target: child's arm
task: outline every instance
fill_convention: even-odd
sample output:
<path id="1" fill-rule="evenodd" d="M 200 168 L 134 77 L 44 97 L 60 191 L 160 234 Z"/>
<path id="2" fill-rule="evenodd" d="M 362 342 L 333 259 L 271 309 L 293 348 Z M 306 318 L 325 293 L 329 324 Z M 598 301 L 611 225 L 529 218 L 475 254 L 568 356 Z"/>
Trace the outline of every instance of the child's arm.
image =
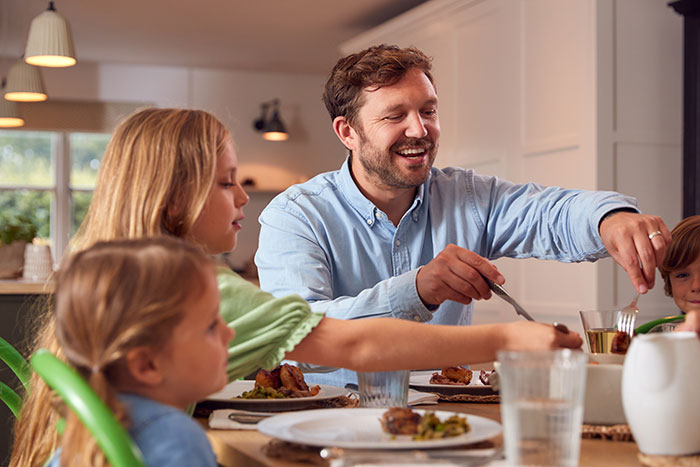
<path id="1" fill-rule="evenodd" d="M 381 318 L 362 320 L 338 320 L 324 317 L 319 324 L 290 352 L 286 353 L 286 358 L 320 365 L 341 367 L 359 371 L 377 371 L 412 368 L 434 368 L 491 361 L 495 360 L 497 351 L 503 350 L 549 349 L 562 347 L 577 348 L 582 345 L 582 337 L 572 332 L 565 334 L 555 330 L 552 325 L 522 321 L 510 323 L 472 326 L 454 326 L 432 325 L 389 318 Z"/>

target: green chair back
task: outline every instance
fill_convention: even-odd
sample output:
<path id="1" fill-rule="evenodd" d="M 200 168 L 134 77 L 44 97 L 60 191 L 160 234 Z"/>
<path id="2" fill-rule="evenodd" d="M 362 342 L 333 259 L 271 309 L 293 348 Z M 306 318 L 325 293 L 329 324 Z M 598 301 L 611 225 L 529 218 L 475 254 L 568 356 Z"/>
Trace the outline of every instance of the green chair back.
<path id="1" fill-rule="evenodd" d="M 47 385 L 57 392 L 62 399 L 79 418 L 95 439 L 112 466 L 117 467 L 146 467 L 141 452 L 122 425 L 115 417 L 113 413 L 82 377 L 72 368 L 45 349 L 39 349 L 30 359 L 31 366 Z"/>
<path id="2" fill-rule="evenodd" d="M 14 390 L 4 383 L 0 381 L 0 399 L 7 405 L 14 415 L 17 418 L 22 405 L 22 399 Z"/>
<path id="3" fill-rule="evenodd" d="M 24 387 L 27 392 L 29 391 L 29 381 L 31 374 L 31 369 L 29 365 L 22 355 L 10 344 L 4 339 L 0 337 L 0 359 L 7 364 L 9 368 L 13 371 Z M 22 398 L 11 388 L 7 384 L 0 382 L 0 399 L 9 407 L 13 414 L 17 417 L 21 408 L 22 402 Z"/>

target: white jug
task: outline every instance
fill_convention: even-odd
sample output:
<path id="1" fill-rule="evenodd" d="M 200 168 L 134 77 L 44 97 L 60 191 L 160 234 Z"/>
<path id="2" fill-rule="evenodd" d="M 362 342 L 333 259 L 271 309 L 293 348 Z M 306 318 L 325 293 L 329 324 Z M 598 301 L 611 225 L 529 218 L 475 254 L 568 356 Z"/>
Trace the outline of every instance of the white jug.
<path id="1" fill-rule="evenodd" d="M 676 332 L 639 335 L 633 339 L 627 354 L 623 370 L 622 389 L 623 410 L 633 435 L 641 452 L 653 455 L 686 455 L 700 453 L 700 340 L 695 332 Z"/>

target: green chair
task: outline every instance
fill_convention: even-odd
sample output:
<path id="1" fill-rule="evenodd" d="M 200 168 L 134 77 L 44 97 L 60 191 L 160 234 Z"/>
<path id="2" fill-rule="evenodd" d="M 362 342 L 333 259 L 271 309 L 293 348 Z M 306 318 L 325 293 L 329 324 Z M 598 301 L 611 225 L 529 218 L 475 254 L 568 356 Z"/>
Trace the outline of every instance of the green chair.
<path id="1" fill-rule="evenodd" d="M 47 385 L 53 389 L 79 418 L 93 436 L 112 466 L 117 467 L 146 467 L 141 451 L 132 440 L 127 432 L 108 407 L 81 376 L 72 368 L 60 360 L 47 350 L 41 348 L 30 359 L 31 366 Z"/>
<path id="2" fill-rule="evenodd" d="M 31 374 L 31 370 L 29 365 L 22 355 L 10 344 L 4 339 L 0 337 L 0 359 L 7 364 L 9 368 L 13 371 L 24 387 L 27 392 L 29 391 L 29 381 Z M 22 398 L 11 388 L 7 384 L 0 382 L 0 398 L 10 409 L 17 418 L 22 404 Z"/>

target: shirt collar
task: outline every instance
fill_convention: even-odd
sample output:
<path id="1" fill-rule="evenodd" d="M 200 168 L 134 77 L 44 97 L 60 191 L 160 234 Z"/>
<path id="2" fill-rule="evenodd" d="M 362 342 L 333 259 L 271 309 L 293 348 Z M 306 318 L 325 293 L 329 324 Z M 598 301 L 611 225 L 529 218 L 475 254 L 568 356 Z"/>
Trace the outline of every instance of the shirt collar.
<path id="1" fill-rule="evenodd" d="M 376 219 L 376 215 L 379 210 L 375 205 L 362 194 L 351 175 L 350 168 L 350 156 L 348 156 L 344 162 L 339 172 L 339 187 L 349 203 L 356 209 L 369 225 L 373 225 Z M 423 202 L 426 190 L 431 181 L 432 173 L 432 169 L 425 183 L 418 187 L 414 201 L 408 211 L 413 211 L 412 219 L 417 222 L 419 210 Z"/>

